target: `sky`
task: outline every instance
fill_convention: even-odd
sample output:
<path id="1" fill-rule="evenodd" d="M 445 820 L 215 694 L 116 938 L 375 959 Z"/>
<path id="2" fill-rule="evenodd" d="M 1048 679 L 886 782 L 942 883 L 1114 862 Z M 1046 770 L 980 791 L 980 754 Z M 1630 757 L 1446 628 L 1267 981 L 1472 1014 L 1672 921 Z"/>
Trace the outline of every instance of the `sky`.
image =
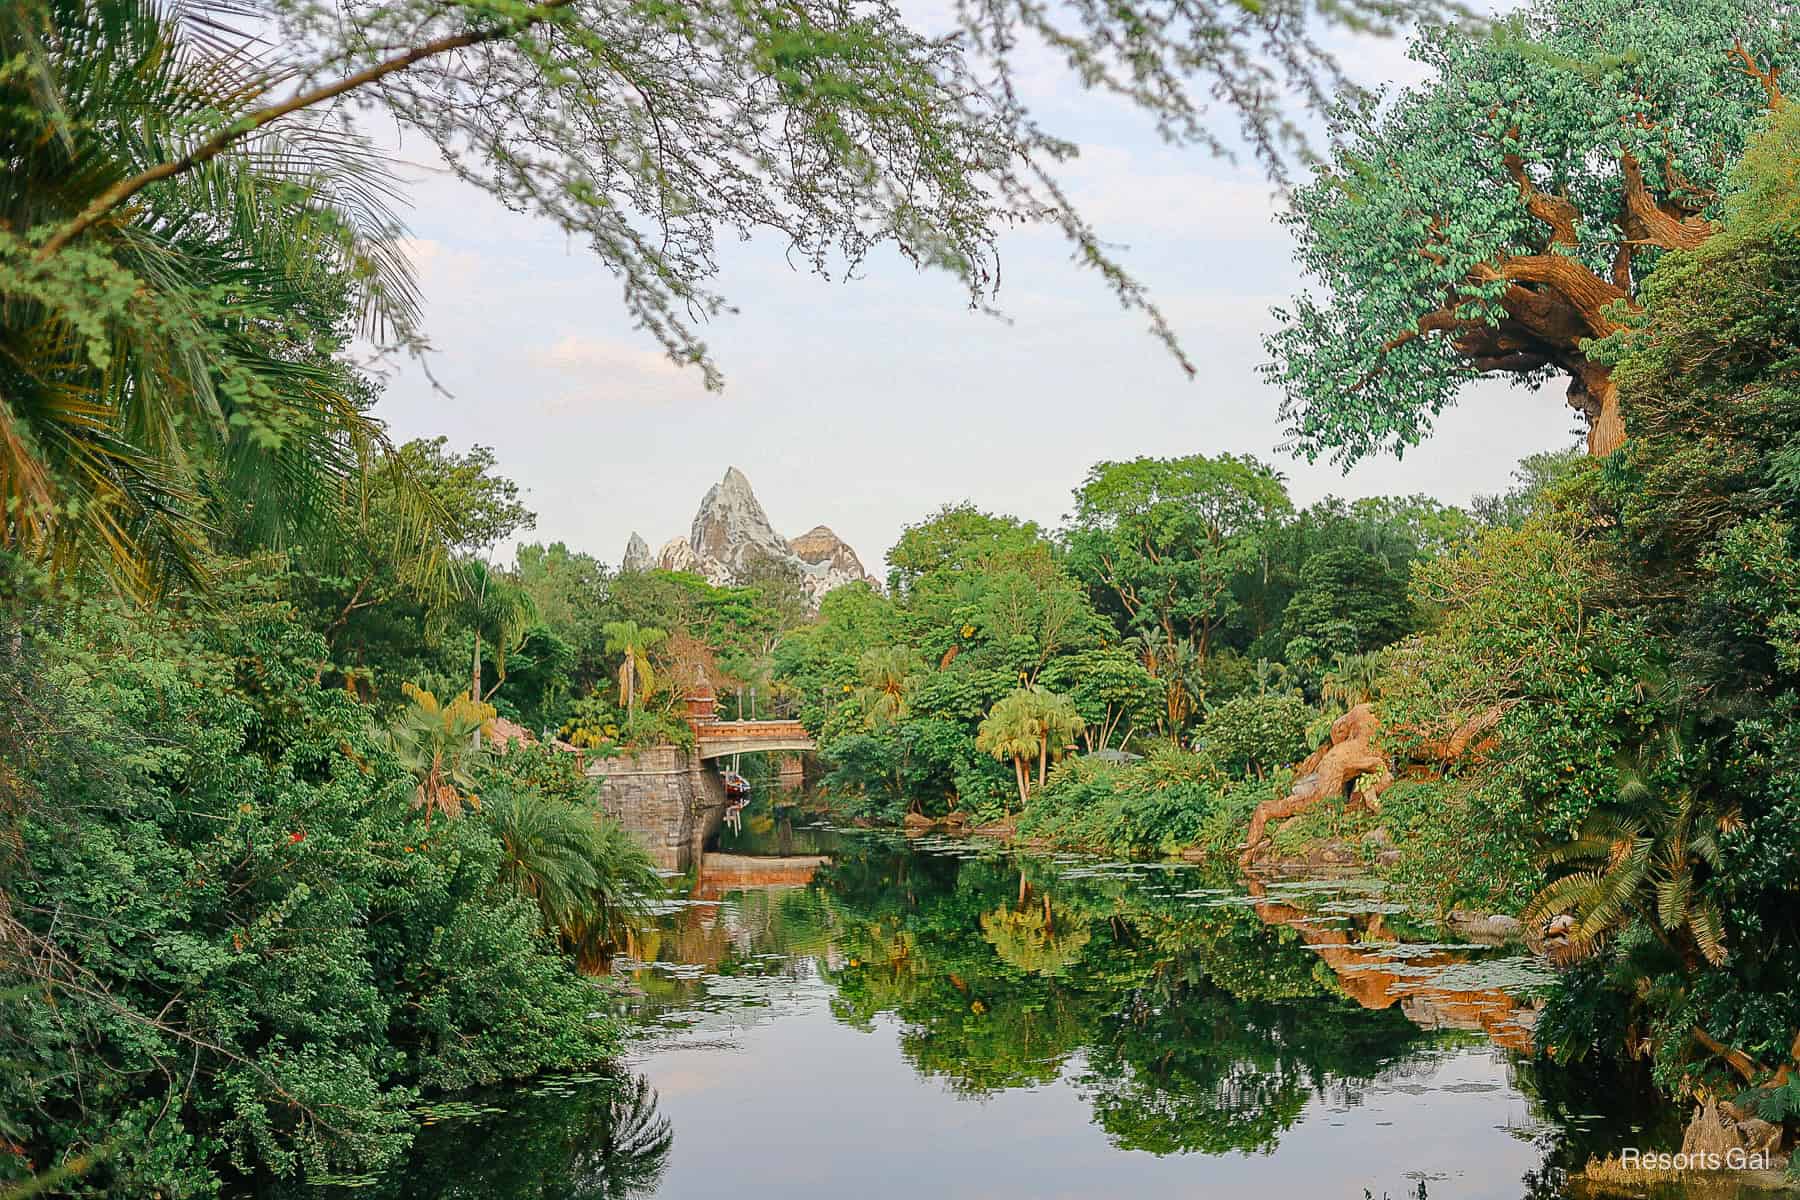
<path id="1" fill-rule="evenodd" d="M 1301 285 L 1288 234 L 1273 221 L 1280 198 L 1257 169 L 1162 145 L 1145 119 L 1041 60 L 1028 73 L 1033 107 L 1046 124 L 1083 146 L 1062 176 L 1074 200 L 1150 290 L 1199 370 L 1191 379 L 1094 275 L 1075 266 L 1059 234 L 1042 228 L 1009 233 L 1001 243 L 1003 320 L 969 310 L 958 282 L 879 252 L 852 281 L 826 281 L 790 265 L 775 239 L 723 245 L 719 289 L 737 309 L 703 330 L 727 383 L 708 393 L 697 371 L 676 368 L 626 317 L 616 281 L 582 244 L 432 169 L 429 148 L 417 137 L 393 147 L 412 199 L 409 246 L 424 292 L 427 363 L 397 362 L 377 411 L 399 438 L 446 435 L 453 446 L 489 445 L 539 518 L 530 540 L 560 541 L 616 566 L 633 530 L 655 547 L 686 532 L 703 492 L 733 465 L 747 474 L 777 530 L 791 537 L 823 523 L 854 547 L 874 574 L 902 527 L 957 501 L 1057 526 L 1089 467 L 1100 460 L 1226 452 L 1255 454 L 1283 472 L 1295 500 L 1423 492 L 1455 504 L 1505 488 L 1518 458 L 1575 442 L 1574 419 L 1557 385 L 1536 394 L 1499 382 L 1471 385 L 1422 446 L 1342 470 L 1280 453 L 1279 394 L 1256 374 L 1271 311 Z M 1338 39 L 1350 72 L 1367 85 L 1418 78 L 1401 40 Z"/>

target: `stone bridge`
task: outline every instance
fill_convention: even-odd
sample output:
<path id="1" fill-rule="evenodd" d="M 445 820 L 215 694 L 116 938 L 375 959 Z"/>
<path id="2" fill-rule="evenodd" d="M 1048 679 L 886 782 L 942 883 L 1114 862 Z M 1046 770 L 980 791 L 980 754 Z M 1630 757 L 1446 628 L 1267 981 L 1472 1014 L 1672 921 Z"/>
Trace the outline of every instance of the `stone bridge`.
<path id="1" fill-rule="evenodd" d="M 688 694 L 686 718 L 696 737 L 694 750 L 672 746 L 650 747 L 613 758 L 589 760 L 585 771 L 598 782 L 602 806 L 645 844 L 660 868 L 683 871 L 699 863 L 707 842 L 717 832 L 728 802 L 721 776 L 706 763 L 744 753 L 814 751 L 816 744 L 797 720 L 718 721 L 714 714 L 715 696 L 703 686 Z"/>
<path id="2" fill-rule="evenodd" d="M 799 752 L 816 750 L 816 744 L 799 722 L 790 720 L 761 720 L 728 722 L 706 721 L 691 722 L 695 732 L 698 757 L 704 761 L 745 753 L 760 752 Z"/>

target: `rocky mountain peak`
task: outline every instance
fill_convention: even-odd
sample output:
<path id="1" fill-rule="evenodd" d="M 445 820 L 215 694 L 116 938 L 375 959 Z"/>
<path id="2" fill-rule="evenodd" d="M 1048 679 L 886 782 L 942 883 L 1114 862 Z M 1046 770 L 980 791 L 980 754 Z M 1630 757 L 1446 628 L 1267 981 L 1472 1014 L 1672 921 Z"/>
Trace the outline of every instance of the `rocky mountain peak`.
<path id="1" fill-rule="evenodd" d="M 849 582 L 863 581 L 880 586 L 866 571 L 854 550 L 825 525 L 818 525 L 791 542 L 778 534 L 743 471 L 730 466 L 721 480 L 707 491 L 692 522 L 688 539 L 671 539 L 652 557 L 644 540 L 634 533 L 628 543 L 621 570 L 656 568 L 699 574 L 718 587 L 749 583 L 772 567 L 790 571 L 811 605 L 816 607 L 826 593 Z"/>
<path id="2" fill-rule="evenodd" d="M 624 572 L 646 570 L 652 565 L 648 543 L 634 530 L 629 538 L 621 561 L 620 570 Z"/>
<path id="3" fill-rule="evenodd" d="M 865 569 L 856 552 L 827 526 L 819 525 L 789 541 L 792 551 L 803 561 L 849 577 L 874 580 Z"/>
<path id="4" fill-rule="evenodd" d="M 726 565 L 735 576 L 743 576 L 758 559 L 782 559 L 792 554 L 787 543 L 777 534 L 745 475 L 735 467 L 729 467 L 722 480 L 707 491 L 692 522 L 689 543 L 701 559 L 712 559 Z"/>

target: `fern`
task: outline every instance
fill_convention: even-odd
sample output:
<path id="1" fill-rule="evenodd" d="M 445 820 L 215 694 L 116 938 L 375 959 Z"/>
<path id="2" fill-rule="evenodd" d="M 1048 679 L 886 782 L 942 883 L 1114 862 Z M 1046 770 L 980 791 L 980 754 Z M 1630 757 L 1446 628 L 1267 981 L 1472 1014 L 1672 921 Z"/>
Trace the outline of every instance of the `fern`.
<path id="1" fill-rule="evenodd" d="M 1779 1124 L 1793 1118 L 1800 1117 L 1800 1072 L 1788 1076 L 1779 1086 L 1762 1088 L 1750 1088 L 1740 1094 L 1735 1101 L 1737 1105 L 1764 1120 Z"/>

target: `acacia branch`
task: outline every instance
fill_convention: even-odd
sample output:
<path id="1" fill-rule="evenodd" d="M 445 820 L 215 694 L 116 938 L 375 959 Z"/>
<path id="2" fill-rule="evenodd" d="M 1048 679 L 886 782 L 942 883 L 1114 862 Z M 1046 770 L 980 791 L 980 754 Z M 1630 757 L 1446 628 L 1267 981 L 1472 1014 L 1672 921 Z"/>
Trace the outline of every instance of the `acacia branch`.
<path id="1" fill-rule="evenodd" d="M 244 115 L 178 158 L 156 164 L 107 188 L 47 241 L 36 257 L 46 260 L 149 185 L 186 172 L 213 159 L 243 139 L 283 117 L 333 99 L 407 69 L 424 60 L 457 50 L 506 38 L 548 19 L 553 11 L 565 7 L 572 0 L 546 0 L 538 9 L 515 23 L 438 38 L 388 58 L 342 78 Z"/>

